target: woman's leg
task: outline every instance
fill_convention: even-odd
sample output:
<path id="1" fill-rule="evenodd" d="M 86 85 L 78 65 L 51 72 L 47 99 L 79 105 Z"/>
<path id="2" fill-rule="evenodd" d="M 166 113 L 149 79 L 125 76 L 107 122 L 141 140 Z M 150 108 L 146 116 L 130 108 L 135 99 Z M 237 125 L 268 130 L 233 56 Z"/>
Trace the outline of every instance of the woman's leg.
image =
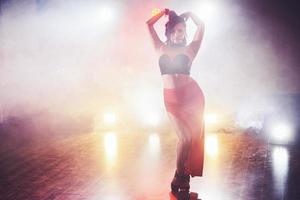
<path id="1" fill-rule="evenodd" d="M 168 111 L 168 115 L 177 135 L 179 140 L 177 146 L 177 160 L 176 162 L 178 173 L 184 174 L 185 170 L 185 165 L 184 167 L 185 162 L 188 157 L 188 155 L 192 140 L 192 136 L 185 124 L 179 119 L 171 113 L 169 112 Z"/>

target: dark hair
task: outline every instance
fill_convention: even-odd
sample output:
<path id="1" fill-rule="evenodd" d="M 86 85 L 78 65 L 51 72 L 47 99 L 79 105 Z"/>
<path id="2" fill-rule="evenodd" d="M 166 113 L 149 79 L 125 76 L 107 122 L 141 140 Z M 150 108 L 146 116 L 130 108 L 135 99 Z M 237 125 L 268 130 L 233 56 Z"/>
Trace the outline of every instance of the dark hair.
<path id="1" fill-rule="evenodd" d="M 167 39 L 166 43 L 169 44 L 171 43 L 170 36 L 173 31 L 174 27 L 179 23 L 184 23 L 182 24 L 186 25 L 185 20 L 184 18 L 176 14 L 176 12 L 172 10 L 171 9 L 168 13 L 168 16 L 169 20 L 165 25 L 165 35 L 167 38 Z M 185 37 L 184 42 L 186 45 L 186 39 Z"/>

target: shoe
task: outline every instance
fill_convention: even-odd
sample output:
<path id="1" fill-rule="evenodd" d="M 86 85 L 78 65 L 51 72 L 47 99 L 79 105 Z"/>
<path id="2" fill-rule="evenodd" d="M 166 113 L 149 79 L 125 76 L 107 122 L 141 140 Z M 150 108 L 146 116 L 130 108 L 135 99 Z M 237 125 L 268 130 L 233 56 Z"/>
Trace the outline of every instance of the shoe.
<path id="1" fill-rule="evenodd" d="M 190 176 L 185 174 L 179 174 L 176 169 L 174 176 L 173 181 L 172 179 L 171 186 L 172 192 L 178 192 L 179 190 L 182 191 L 189 191 L 190 187 Z"/>

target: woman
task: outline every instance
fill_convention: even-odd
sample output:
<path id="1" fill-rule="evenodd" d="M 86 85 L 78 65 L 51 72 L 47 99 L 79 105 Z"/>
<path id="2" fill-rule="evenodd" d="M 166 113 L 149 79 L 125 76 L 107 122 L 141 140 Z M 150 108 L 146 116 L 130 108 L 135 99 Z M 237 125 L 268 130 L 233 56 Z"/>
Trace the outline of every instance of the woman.
<path id="1" fill-rule="evenodd" d="M 193 12 L 186 12 L 178 16 L 175 12 L 168 9 L 164 9 L 147 21 L 148 28 L 156 51 L 159 55 L 159 65 L 163 83 L 163 87 L 164 102 L 168 116 L 175 129 L 178 136 L 176 170 L 171 185 L 172 191 L 185 190 L 189 190 L 190 177 L 198 176 L 202 176 L 204 155 L 204 122 L 203 118 L 204 106 L 204 96 L 202 90 L 194 79 L 190 75 L 191 65 L 200 47 L 204 32 L 204 24 Z M 169 20 L 165 25 L 165 35 L 167 38 L 166 42 L 162 42 L 159 38 L 154 28 L 154 24 L 164 15 L 168 15 Z M 186 19 L 191 18 L 196 25 L 197 29 L 191 44 L 186 45 Z"/>

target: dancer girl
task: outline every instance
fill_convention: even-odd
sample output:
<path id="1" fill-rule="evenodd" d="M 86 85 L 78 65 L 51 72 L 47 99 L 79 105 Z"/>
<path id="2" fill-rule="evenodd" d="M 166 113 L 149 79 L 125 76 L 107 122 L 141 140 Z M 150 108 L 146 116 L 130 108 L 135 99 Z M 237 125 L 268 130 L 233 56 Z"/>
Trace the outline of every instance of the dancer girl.
<path id="1" fill-rule="evenodd" d="M 204 24 L 193 12 L 186 12 L 178 16 L 176 12 L 168 9 L 163 9 L 157 14 L 151 17 L 147 22 L 149 32 L 156 51 L 159 55 L 158 62 L 160 69 L 163 85 L 164 104 L 169 118 L 173 126 L 178 137 L 176 168 L 174 177 L 171 183 L 171 188 L 173 192 L 184 191 L 188 191 L 190 187 L 190 177 L 198 176 L 202 176 L 203 171 L 204 151 L 204 119 L 203 117 L 205 100 L 203 92 L 197 83 L 190 75 L 191 65 L 197 54 L 201 44 L 204 33 Z M 168 15 L 168 21 L 165 25 L 165 35 L 167 39 L 164 43 L 161 41 L 154 28 L 154 24 L 164 15 Z M 196 25 L 197 29 L 191 43 L 187 44 L 186 22 L 190 17 Z"/>

